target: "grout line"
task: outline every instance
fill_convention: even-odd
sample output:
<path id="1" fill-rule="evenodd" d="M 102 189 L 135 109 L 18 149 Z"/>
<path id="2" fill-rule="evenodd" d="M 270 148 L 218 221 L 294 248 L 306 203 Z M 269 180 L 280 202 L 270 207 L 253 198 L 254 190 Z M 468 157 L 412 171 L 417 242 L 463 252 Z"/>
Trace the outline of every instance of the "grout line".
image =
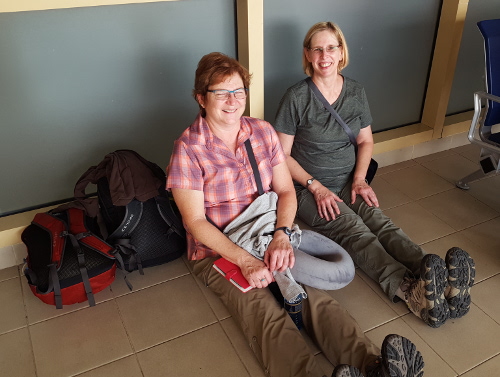
<path id="1" fill-rule="evenodd" d="M 491 360 L 492 360 L 500 355 L 500 352 L 499 352 L 494 355 L 493 355 L 489 358 L 483 361 L 469 369 L 468 369 L 461 374 L 458 375 L 458 377 L 463 376 L 469 372 L 490 361 Z"/>
<path id="2" fill-rule="evenodd" d="M 27 323 L 28 336 L 30 344 L 30 348 L 32 357 L 32 361 L 34 366 L 35 376 L 38 376 L 38 370 L 35 356 L 32 338 L 31 329 L 31 325 L 29 322 L 28 315 L 28 311 L 25 296 L 25 292 L 24 285 L 21 280 L 20 282 L 21 288 L 21 292 L 23 303 L 25 317 L 26 325 Z M 21 266 L 19 266 L 18 269 L 18 274 L 21 279 Z"/>
<path id="3" fill-rule="evenodd" d="M 142 366 L 138 358 L 138 355 L 136 350 L 134 346 L 130 335 L 126 325 L 124 321 L 123 316 L 122 314 L 116 298 L 113 298 L 113 301 L 118 312 L 119 317 L 125 332 L 130 346 L 132 351 L 132 355 L 133 355 L 138 365 L 140 370 L 143 377 L 145 376 Z M 125 357 L 132 356 L 130 355 L 129 355 Z"/>

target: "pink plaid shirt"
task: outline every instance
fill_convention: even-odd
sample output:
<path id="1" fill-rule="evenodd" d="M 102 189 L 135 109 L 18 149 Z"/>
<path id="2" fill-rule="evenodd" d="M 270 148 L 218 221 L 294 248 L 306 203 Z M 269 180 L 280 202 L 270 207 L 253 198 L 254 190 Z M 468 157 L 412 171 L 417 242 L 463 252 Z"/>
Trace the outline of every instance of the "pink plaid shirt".
<path id="1" fill-rule="evenodd" d="M 204 118 L 199 114 L 194 123 L 175 141 L 173 153 L 167 171 L 167 189 L 176 188 L 204 191 L 204 204 L 206 213 L 211 220 L 222 230 L 244 210 L 258 195 L 257 188 L 244 143 L 249 138 L 251 143 L 259 169 L 265 193 L 271 190 L 273 167 L 285 161 L 286 157 L 283 151 L 275 130 L 268 122 L 250 117 L 242 117 L 240 129 L 238 136 L 236 156 L 230 151 L 220 139 L 211 132 Z M 188 246 L 188 259 L 196 260 L 219 255 L 198 241 L 188 232 L 187 236 Z"/>

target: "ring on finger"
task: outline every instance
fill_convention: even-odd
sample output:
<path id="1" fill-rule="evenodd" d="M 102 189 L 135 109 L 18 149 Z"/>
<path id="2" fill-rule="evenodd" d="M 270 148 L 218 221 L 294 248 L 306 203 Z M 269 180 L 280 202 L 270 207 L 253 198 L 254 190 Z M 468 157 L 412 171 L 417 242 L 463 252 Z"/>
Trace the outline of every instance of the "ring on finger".
<path id="1" fill-rule="evenodd" d="M 262 282 L 267 280 L 264 278 L 259 280 Z"/>

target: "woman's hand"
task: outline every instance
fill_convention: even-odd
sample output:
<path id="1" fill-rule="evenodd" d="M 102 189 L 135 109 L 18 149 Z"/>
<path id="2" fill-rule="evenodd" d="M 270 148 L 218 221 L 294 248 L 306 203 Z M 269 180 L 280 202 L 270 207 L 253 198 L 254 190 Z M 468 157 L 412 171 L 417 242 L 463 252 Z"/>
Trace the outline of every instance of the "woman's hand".
<path id="1" fill-rule="evenodd" d="M 290 240 L 288 236 L 283 231 L 279 231 L 275 233 L 275 234 L 265 253 L 264 257 L 264 261 L 266 265 L 271 273 L 275 271 L 284 272 L 288 267 L 291 268 L 293 267 L 295 262 L 295 258 Z"/>
<path id="2" fill-rule="evenodd" d="M 240 266 L 242 273 L 247 280 L 250 285 L 255 288 L 265 288 L 274 280 L 273 276 L 269 270 L 264 262 L 248 254 L 248 256 L 243 263 L 240 264 Z"/>
<path id="3" fill-rule="evenodd" d="M 336 202 L 344 202 L 339 197 L 327 188 L 315 180 L 310 187 L 315 199 L 317 205 L 318 211 L 319 216 L 327 220 L 327 221 L 334 220 L 336 216 L 340 214 L 340 210 Z"/>
<path id="4" fill-rule="evenodd" d="M 372 188 L 368 184 L 364 179 L 355 179 L 352 184 L 351 189 L 351 205 L 355 202 L 357 195 L 361 196 L 368 206 L 372 206 L 379 207 L 379 203 L 376 195 Z"/>

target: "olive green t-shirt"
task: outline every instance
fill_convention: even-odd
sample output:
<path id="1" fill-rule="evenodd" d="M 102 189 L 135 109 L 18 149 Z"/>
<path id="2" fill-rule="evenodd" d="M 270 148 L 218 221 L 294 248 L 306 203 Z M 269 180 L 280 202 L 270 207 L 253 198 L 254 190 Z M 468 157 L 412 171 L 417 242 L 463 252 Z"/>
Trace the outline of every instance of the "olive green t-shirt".
<path id="1" fill-rule="evenodd" d="M 313 177 L 334 192 L 338 193 L 346 184 L 354 170 L 355 164 L 355 150 L 343 128 L 323 105 L 310 89 L 306 81 L 302 80 L 287 90 L 280 103 L 274 124 L 275 129 L 279 132 L 295 136 L 291 152 L 291 156 Z M 344 83 L 339 97 L 332 105 L 344 121 L 351 129 L 356 138 L 360 130 L 372 124 L 372 119 L 364 88 L 354 80 L 344 77 Z M 304 187 L 296 183 L 296 188 L 299 189 Z"/>

